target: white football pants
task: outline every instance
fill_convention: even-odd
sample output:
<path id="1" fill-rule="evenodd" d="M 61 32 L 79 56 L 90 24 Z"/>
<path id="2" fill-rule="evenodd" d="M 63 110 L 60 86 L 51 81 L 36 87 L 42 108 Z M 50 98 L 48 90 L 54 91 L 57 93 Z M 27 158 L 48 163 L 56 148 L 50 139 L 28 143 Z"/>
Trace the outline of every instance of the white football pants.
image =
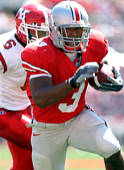
<path id="1" fill-rule="evenodd" d="M 66 155 L 66 153 L 68 146 L 72 146 L 83 151 L 85 151 L 98 154 L 103 157 L 106 158 L 110 157 L 112 155 L 120 150 L 120 145 L 117 139 L 115 138 L 110 129 L 106 124 L 104 120 L 100 118 L 97 114 L 89 109 L 84 109 L 78 116 L 73 119 L 61 124 L 48 124 L 40 122 L 34 121 L 33 125 L 32 140 L 31 139 L 32 145 L 32 157 L 34 168 L 36 170 L 64 170 Z"/>

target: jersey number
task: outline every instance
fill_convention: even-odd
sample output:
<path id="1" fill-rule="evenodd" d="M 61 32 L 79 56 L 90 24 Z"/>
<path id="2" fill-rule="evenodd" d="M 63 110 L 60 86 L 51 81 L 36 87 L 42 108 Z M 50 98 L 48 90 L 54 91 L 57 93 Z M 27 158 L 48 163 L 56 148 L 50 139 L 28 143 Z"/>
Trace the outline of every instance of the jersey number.
<path id="1" fill-rule="evenodd" d="M 6 49 L 10 49 L 13 45 L 16 46 L 16 42 L 13 40 L 8 40 L 4 45 L 5 50 Z"/>
<path id="2" fill-rule="evenodd" d="M 73 103 L 74 104 L 68 105 L 66 104 L 68 103 L 65 103 L 59 104 L 58 108 L 62 111 L 60 112 L 64 112 L 62 113 L 66 112 L 71 113 L 69 112 L 74 112 L 78 105 L 78 103 L 80 99 L 80 98 L 85 86 L 85 82 L 84 84 L 83 82 L 78 91 L 79 92 L 75 92 L 72 97 L 72 99 L 75 99 Z"/>

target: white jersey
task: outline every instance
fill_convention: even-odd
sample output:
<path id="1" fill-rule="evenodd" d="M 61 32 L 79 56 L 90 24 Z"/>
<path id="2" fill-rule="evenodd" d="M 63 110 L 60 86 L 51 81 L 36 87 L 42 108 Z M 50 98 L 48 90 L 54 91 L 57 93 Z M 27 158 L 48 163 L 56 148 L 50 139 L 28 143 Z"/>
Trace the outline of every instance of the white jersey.
<path id="1" fill-rule="evenodd" d="M 22 44 L 18 41 L 16 34 L 16 31 L 11 31 L 13 32 L 2 34 L 4 35 L 0 35 L 0 108 L 4 108 L 4 109 L 16 111 L 17 110 L 22 110 L 26 108 L 26 107 L 30 105 L 30 102 L 27 96 L 26 90 L 24 90 L 24 86 L 26 81 L 26 73 L 23 68 L 21 62 L 21 52 L 24 48 Z"/>

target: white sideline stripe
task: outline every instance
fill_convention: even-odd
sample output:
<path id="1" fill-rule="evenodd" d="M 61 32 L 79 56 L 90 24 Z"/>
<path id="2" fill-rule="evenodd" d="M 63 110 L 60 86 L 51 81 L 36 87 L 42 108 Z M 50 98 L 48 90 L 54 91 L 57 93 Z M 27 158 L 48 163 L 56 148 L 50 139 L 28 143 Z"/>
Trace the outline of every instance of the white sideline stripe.
<path id="1" fill-rule="evenodd" d="M 51 77 L 53 77 L 49 74 L 38 74 L 34 75 L 31 75 L 30 78 L 31 79 L 44 76 Z"/>
<path id="2" fill-rule="evenodd" d="M 50 74 L 47 70 L 39 68 L 40 67 L 33 66 L 30 64 L 24 61 L 22 61 L 22 63 L 28 66 L 33 69 L 44 72 Z M 28 70 L 30 68 L 24 68 Z"/>
<path id="3" fill-rule="evenodd" d="M 26 70 L 24 71 L 36 72 L 36 70 L 27 68 L 23 68 Z"/>

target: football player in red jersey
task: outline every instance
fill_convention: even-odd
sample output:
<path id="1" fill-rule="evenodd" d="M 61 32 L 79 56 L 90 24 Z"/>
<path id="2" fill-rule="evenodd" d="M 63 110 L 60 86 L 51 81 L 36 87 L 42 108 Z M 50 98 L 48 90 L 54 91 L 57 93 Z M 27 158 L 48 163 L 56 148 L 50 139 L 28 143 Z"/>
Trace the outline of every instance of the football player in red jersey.
<path id="1" fill-rule="evenodd" d="M 108 44 L 106 39 L 100 31 L 92 30 L 90 32 L 90 26 L 87 13 L 84 8 L 74 1 L 63 1 L 54 6 L 51 11 L 49 23 L 50 36 L 41 39 L 28 45 L 22 52 L 22 62 L 23 66 L 27 72 L 28 78 L 27 92 L 33 106 L 33 113 L 34 119 L 32 125 L 32 159 L 35 170 L 64 170 L 64 168 L 66 157 L 66 152 L 69 145 L 85 151 L 98 154 L 105 159 L 105 165 L 107 170 L 124 170 L 124 162 L 121 153 L 120 144 L 113 134 L 110 128 L 105 121 L 89 108 L 86 104 L 85 99 L 85 95 L 88 84 L 88 78 L 91 77 L 98 71 L 99 65 L 102 61 L 108 50 Z M 110 91 L 120 91 L 123 86 L 123 82 L 119 74 L 114 79 L 110 85 L 101 85 L 99 90 Z"/>
<path id="2" fill-rule="evenodd" d="M 26 127 L 26 124 L 30 124 L 32 119 L 31 110 L 31 104 L 26 92 L 26 73 L 23 68 L 21 62 L 21 52 L 28 43 L 47 35 L 48 33 L 48 27 L 49 9 L 40 4 L 31 3 L 33 4 L 28 4 L 21 7 L 17 13 L 16 18 L 16 29 L 11 32 L 1 35 L 0 38 L 1 45 L 0 52 L 0 137 L 7 139 L 8 143 L 13 159 L 13 165 L 12 170 L 34 170 L 31 157 L 32 152 L 31 141 L 31 133 L 32 129 Z"/>

